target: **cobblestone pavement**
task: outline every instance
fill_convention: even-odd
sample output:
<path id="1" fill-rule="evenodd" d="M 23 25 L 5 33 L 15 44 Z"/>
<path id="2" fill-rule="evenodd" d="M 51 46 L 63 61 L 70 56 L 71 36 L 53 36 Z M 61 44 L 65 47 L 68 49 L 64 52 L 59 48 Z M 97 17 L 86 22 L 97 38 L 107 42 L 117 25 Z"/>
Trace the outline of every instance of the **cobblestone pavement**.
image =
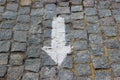
<path id="1" fill-rule="evenodd" d="M 32 1 L 28 0 L 21 0 L 21 3 L 17 0 L 0 0 L 0 80 L 120 80 L 120 0 L 56 0 L 36 0 Z M 70 44 L 73 48 L 71 53 L 67 55 L 66 59 L 63 62 L 59 69 L 56 64 L 41 48 L 44 46 L 50 46 L 51 42 L 51 27 L 52 21 L 54 16 L 61 16 L 65 18 L 66 32 L 66 39 L 67 43 L 65 44 Z"/>

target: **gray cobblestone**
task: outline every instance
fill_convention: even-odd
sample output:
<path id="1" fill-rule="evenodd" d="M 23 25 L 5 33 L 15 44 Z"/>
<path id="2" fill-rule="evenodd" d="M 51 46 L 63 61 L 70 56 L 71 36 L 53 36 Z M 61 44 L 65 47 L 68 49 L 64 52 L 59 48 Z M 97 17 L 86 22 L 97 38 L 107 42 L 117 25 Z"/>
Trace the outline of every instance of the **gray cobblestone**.
<path id="1" fill-rule="evenodd" d="M 119 22 L 120 24 L 120 15 L 115 15 L 114 17 L 118 24 Z"/>
<path id="2" fill-rule="evenodd" d="M 110 1 L 106 0 L 107 1 L 99 1 L 98 4 L 98 8 L 103 9 L 111 7 L 110 6 Z"/>
<path id="3" fill-rule="evenodd" d="M 103 41 L 102 36 L 98 35 L 91 34 L 90 33 L 89 38 L 90 43 L 96 44 L 100 44 L 104 42 Z"/>
<path id="4" fill-rule="evenodd" d="M 74 30 L 73 33 L 72 33 L 74 38 L 81 39 L 87 39 L 87 32 L 84 30 Z"/>
<path id="5" fill-rule="evenodd" d="M 10 29 L 14 27 L 16 23 L 13 21 L 3 21 L 0 26 L 1 29 Z"/>
<path id="6" fill-rule="evenodd" d="M 120 44 L 118 40 L 116 39 L 110 39 L 108 40 L 109 39 L 105 40 L 105 45 L 106 43 L 107 48 L 112 49 L 119 49 L 120 48 Z"/>
<path id="7" fill-rule="evenodd" d="M 37 73 L 28 72 L 26 73 L 25 73 L 22 79 L 23 80 L 39 80 L 39 74 Z"/>
<path id="8" fill-rule="evenodd" d="M 10 44 L 12 44 L 8 41 L 0 41 L 0 52 L 8 52 L 10 49 Z"/>
<path id="9" fill-rule="evenodd" d="M 100 33 L 100 25 L 98 24 L 92 24 L 88 25 L 88 33 Z"/>
<path id="10" fill-rule="evenodd" d="M 71 16 L 69 15 L 60 15 L 60 16 L 65 18 L 65 23 L 70 23 L 71 21 Z"/>
<path id="11" fill-rule="evenodd" d="M 69 1 L 73 4 L 82 4 L 82 1 L 84 0 L 71 0 Z"/>
<path id="12" fill-rule="evenodd" d="M 66 7 L 69 6 L 69 2 L 59 2 L 58 5 L 62 7 Z"/>
<path id="13" fill-rule="evenodd" d="M 42 64 L 45 66 L 53 66 L 57 64 L 52 60 L 50 56 L 48 56 L 45 52 L 42 56 Z"/>
<path id="14" fill-rule="evenodd" d="M 102 18 L 100 21 L 100 24 L 103 25 L 105 25 L 110 26 L 111 24 L 111 26 L 116 24 L 115 23 L 115 22 L 113 18 L 111 17 L 104 17 L 106 18 Z"/>
<path id="15" fill-rule="evenodd" d="M 0 13 L 4 12 L 4 8 L 6 8 L 4 6 L 0 6 Z"/>
<path id="16" fill-rule="evenodd" d="M 99 10 L 99 15 L 101 18 L 104 17 L 111 16 L 111 11 L 107 9 L 103 9 L 105 10 Z"/>
<path id="17" fill-rule="evenodd" d="M 40 57 L 41 51 L 40 47 L 39 49 L 40 45 L 39 47 L 31 47 L 27 48 L 27 53 L 26 51 L 27 57 L 34 57 L 32 58 L 36 57 Z"/>
<path id="18" fill-rule="evenodd" d="M 29 31 L 30 33 L 35 34 L 42 33 L 41 26 L 42 25 L 32 25 Z"/>
<path id="19" fill-rule="evenodd" d="M 0 5 L 4 5 L 6 2 L 6 0 L 1 0 L 0 3 Z"/>
<path id="20" fill-rule="evenodd" d="M 29 24 L 24 24 L 26 23 L 22 24 L 24 23 L 17 23 L 15 27 L 14 26 L 14 30 L 21 31 L 25 31 L 29 30 L 30 26 Z"/>
<path id="21" fill-rule="evenodd" d="M 71 14 L 71 18 L 72 20 L 76 20 L 83 19 L 83 12 L 76 12 L 78 13 L 73 13 Z"/>
<path id="22" fill-rule="evenodd" d="M 20 42 L 25 42 L 27 39 L 27 32 L 23 31 L 15 31 L 14 34 L 14 40 Z"/>
<path id="23" fill-rule="evenodd" d="M 25 23 L 30 22 L 30 16 L 28 15 L 19 15 L 17 19 L 17 21 L 21 23 Z"/>
<path id="24" fill-rule="evenodd" d="M 93 80 L 91 78 L 85 77 L 78 77 L 77 80 Z"/>
<path id="25" fill-rule="evenodd" d="M 26 51 L 26 43 L 24 43 L 14 42 L 12 45 L 12 51 L 16 51 L 14 52 L 19 51 Z"/>
<path id="26" fill-rule="evenodd" d="M 24 58 L 22 54 L 16 54 L 18 53 L 14 54 L 11 54 L 9 62 L 11 65 L 22 65 L 23 63 Z"/>
<path id="27" fill-rule="evenodd" d="M 114 62 L 119 63 L 120 57 L 119 59 L 120 53 L 119 55 L 119 50 L 108 50 L 109 57 L 110 61 Z"/>
<path id="28" fill-rule="evenodd" d="M 75 43 L 73 45 L 75 50 L 82 50 L 87 49 L 87 41 L 75 41 Z"/>
<path id="29" fill-rule="evenodd" d="M 41 23 L 42 22 L 42 18 L 40 17 L 36 17 L 38 16 L 34 17 L 32 15 L 31 20 L 31 25 L 37 25 Z"/>
<path id="30" fill-rule="evenodd" d="M 98 16 L 87 16 L 86 19 L 89 23 L 94 23 L 98 22 Z"/>
<path id="31" fill-rule="evenodd" d="M 68 7 L 57 7 L 57 13 L 62 14 L 66 13 L 70 13 L 70 8 Z"/>
<path id="32" fill-rule="evenodd" d="M 20 66 L 16 67 L 9 67 L 8 70 L 7 76 L 7 80 L 17 80 L 15 79 L 20 80 L 23 74 L 24 67 L 23 66 Z"/>
<path id="33" fill-rule="evenodd" d="M 36 72 L 38 72 L 40 68 L 41 64 L 40 63 L 40 59 L 27 59 L 25 62 L 25 70 Z"/>
<path id="34" fill-rule="evenodd" d="M 97 14 L 97 10 L 94 8 L 85 8 L 85 14 L 90 16 L 91 15 L 96 15 Z"/>
<path id="35" fill-rule="evenodd" d="M 0 66 L 0 77 L 4 77 L 7 71 L 7 66 Z"/>
<path id="36" fill-rule="evenodd" d="M 30 12 L 30 8 L 28 7 L 20 7 L 18 14 L 29 14 Z"/>
<path id="37" fill-rule="evenodd" d="M 0 53 L 0 65 L 5 64 L 9 63 L 8 62 L 8 54 L 6 53 Z"/>
<path id="38" fill-rule="evenodd" d="M 99 71 L 101 72 L 96 72 L 95 75 L 96 75 L 95 80 L 112 80 L 111 73 L 107 71 Z"/>
<path id="39" fill-rule="evenodd" d="M 41 35 L 39 34 L 35 35 L 32 35 L 28 38 L 27 45 L 32 46 L 30 45 L 35 45 L 35 46 L 39 45 L 39 44 L 42 40 L 41 39 Z"/>
<path id="40" fill-rule="evenodd" d="M 117 29 L 116 31 L 115 27 L 111 26 L 112 27 L 105 27 L 104 25 L 103 29 L 106 36 L 117 36 Z"/>
<path id="41" fill-rule="evenodd" d="M 56 9 L 56 5 L 54 4 L 47 4 L 45 7 L 46 11 L 55 11 Z"/>
<path id="42" fill-rule="evenodd" d="M 94 0 L 84 0 L 83 3 L 85 7 L 93 7 L 95 2 Z"/>
<path id="43" fill-rule="evenodd" d="M 0 30 L 0 40 L 7 40 L 11 39 L 12 35 L 12 31 L 10 30 Z"/>
<path id="44" fill-rule="evenodd" d="M 50 67 L 43 67 L 41 70 L 41 78 L 44 80 L 44 79 L 47 80 L 52 79 L 50 80 L 55 80 L 56 78 L 56 74 L 58 73 L 56 67 L 48 68 Z"/>
<path id="45" fill-rule="evenodd" d="M 89 63 L 91 61 L 90 56 L 88 52 L 89 51 L 78 51 L 80 52 L 76 52 L 75 61 L 77 63 Z"/>
<path id="46" fill-rule="evenodd" d="M 62 69 L 64 70 L 60 70 L 59 75 L 59 79 L 62 80 L 74 80 L 73 73 L 69 70 Z"/>
<path id="47" fill-rule="evenodd" d="M 105 57 L 102 57 L 98 58 L 94 58 L 93 60 L 93 64 L 95 69 L 105 69 L 103 68 L 107 69 L 105 68 L 110 68 L 110 66 L 108 62 L 108 59 Z"/>
<path id="48" fill-rule="evenodd" d="M 90 67 L 88 64 L 80 64 L 76 67 L 78 74 L 78 76 L 89 76 L 91 74 Z"/>
<path id="49" fill-rule="evenodd" d="M 116 75 L 117 77 L 120 76 L 120 64 L 113 64 L 112 67 L 112 69 L 115 77 Z"/>
<path id="50" fill-rule="evenodd" d="M 9 4 L 8 3 L 6 8 L 7 10 L 16 11 L 18 10 L 18 4 L 14 3 L 10 4 L 12 3 Z"/>
<path id="51" fill-rule="evenodd" d="M 84 29 L 85 25 L 84 21 L 80 20 L 76 21 L 72 21 L 73 28 L 78 29 Z"/>
<path id="52" fill-rule="evenodd" d="M 17 13 L 15 12 L 10 11 L 6 11 L 6 12 L 2 14 L 2 18 L 9 19 L 13 19 L 13 20 L 17 18 Z"/>
<path id="53" fill-rule="evenodd" d="M 45 19 L 53 19 L 53 17 L 54 17 L 58 14 L 54 11 L 46 11 L 45 15 Z"/>
<path id="54" fill-rule="evenodd" d="M 90 44 L 92 51 L 92 53 L 91 54 L 95 56 L 103 56 L 105 52 L 104 46 L 101 44 L 102 45 L 98 44 L 99 45 L 94 44 Z"/>
<path id="55" fill-rule="evenodd" d="M 83 11 L 83 7 L 81 6 L 72 6 L 71 9 L 72 13 L 73 12 Z"/>
<path id="56" fill-rule="evenodd" d="M 43 9 L 32 9 L 31 12 L 31 14 L 29 15 L 34 16 L 42 16 L 43 14 Z"/>
<path id="57" fill-rule="evenodd" d="M 61 66 L 64 68 L 72 68 L 73 66 L 73 60 L 71 56 L 67 56 L 64 60 Z"/>

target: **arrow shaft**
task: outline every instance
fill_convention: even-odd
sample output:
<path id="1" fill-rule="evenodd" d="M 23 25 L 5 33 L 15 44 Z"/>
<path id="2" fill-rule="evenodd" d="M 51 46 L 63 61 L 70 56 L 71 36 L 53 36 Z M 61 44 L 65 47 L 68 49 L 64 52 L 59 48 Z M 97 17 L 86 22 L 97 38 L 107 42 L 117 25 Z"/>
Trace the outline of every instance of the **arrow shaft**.
<path id="1" fill-rule="evenodd" d="M 55 47 L 62 47 L 65 46 L 66 41 L 65 41 L 65 24 L 64 24 L 64 19 L 63 18 L 56 18 L 56 19 L 53 19 L 53 22 L 52 22 L 52 41 L 51 41 L 51 46 L 55 48 Z M 59 21 L 58 19 L 60 19 Z M 62 19 L 62 21 L 61 20 Z M 56 20 L 57 19 L 57 20 Z M 56 45 L 55 45 L 56 44 Z"/>

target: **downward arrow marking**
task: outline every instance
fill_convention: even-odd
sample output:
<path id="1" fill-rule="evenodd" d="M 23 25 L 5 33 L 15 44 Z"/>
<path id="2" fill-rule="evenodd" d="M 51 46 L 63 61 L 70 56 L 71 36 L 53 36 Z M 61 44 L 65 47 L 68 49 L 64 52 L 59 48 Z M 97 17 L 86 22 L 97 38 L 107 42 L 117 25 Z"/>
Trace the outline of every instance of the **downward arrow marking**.
<path id="1" fill-rule="evenodd" d="M 71 52 L 71 48 L 69 44 L 69 46 L 64 45 L 66 44 L 65 35 L 65 22 L 64 18 L 60 17 L 55 17 L 52 22 L 52 34 L 51 35 L 52 39 L 51 43 L 51 47 L 44 46 L 42 49 L 43 50 L 47 53 L 48 53 L 49 56 L 60 66 L 62 63 L 64 59 L 67 55 L 67 54 Z"/>

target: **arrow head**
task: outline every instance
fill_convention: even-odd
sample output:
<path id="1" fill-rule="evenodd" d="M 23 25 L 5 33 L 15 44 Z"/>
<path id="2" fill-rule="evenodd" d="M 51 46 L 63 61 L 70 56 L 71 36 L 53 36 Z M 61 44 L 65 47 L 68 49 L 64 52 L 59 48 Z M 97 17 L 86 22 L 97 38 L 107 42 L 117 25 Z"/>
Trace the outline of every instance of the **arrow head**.
<path id="1" fill-rule="evenodd" d="M 57 66 L 60 66 L 67 55 L 67 54 L 71 52 L 71 47 L 69 46 L 65 46 L 58 48 L 45 47 L 47 46 L 43 47 L 42 50 L 44 50 L 51 58 L 52 59 L 59 65 Z"/>

